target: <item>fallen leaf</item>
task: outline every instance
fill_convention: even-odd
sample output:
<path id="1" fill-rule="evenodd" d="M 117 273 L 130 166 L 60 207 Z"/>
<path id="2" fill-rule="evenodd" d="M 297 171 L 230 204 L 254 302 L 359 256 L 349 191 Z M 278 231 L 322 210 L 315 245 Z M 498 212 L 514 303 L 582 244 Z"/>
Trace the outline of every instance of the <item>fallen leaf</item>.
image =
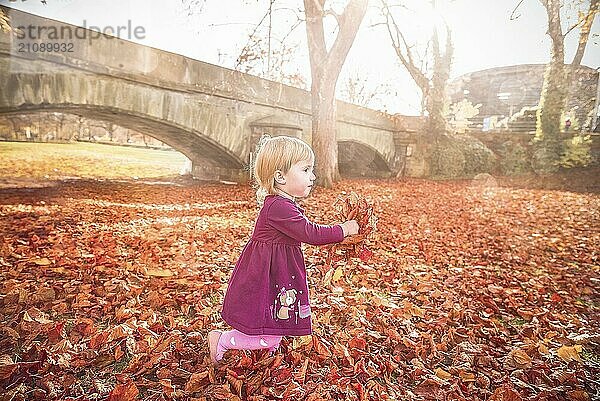
<path id="1" fill-rule="evenodd" d="M 531 367 L 532 363 L 531 357 L 527 353 L 522 350 L 517 348 L 512 350 L 509 354 L 507 358 L 506 363 L 509 367 L 513 367 L 517 369 L 527 369 Z"/>
<path id="2" fill-rule="evenodd" d="M 438 368 L 435 369 L 435 375 L 439 378 L 443 380 L 448 380 L 453 377 L 452 376 L 451 374 L 443 369 L 438 367 Z"/>
<path id="3" fill-rule="evenodd" d="M 581 362 L 581 357 L 580 359 L 579 353 L 576 347 L 577 346 L 567 346 L 563 345 L 556 351 L 558 356 L 564 361 L 567 362 L 574 361 Z"/>
<path id="4" fill-rule="evenodd" d="M 337 267 L 332 277 L 332 281 L 336 282 L 340 280 L 340 279 L 343 275 L 343 269 L 340 265 L 339 267 Z"/>
<path id="5" fill-rule="evenodd" d="M 171 277 L 175 275 L 176 274 L 172 271 L 168 269 L 149 269 L 146 271 L 146 275 L 154 277 Z"/>
<path id="6" fill-rule="evenodd" d="M 132 382 L 121 384 L 117 384 L 115 388 L 111 391 L 108 397 L 108 401 L 131 401 L 136 400 L 139 394 L 139 391 L 136 385 Z"/>

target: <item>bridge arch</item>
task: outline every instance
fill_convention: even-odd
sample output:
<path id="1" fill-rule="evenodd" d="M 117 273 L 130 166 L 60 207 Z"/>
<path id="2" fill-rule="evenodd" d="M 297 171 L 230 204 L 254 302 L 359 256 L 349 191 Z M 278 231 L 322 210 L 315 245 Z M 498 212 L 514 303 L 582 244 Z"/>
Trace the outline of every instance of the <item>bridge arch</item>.
<path id="1" fill-rule="evenodd" d="M 23 105 L 16 109 L 9 109 L 5 108 L 0 111 L 0 115 L 16 115 L 31 114 L 39 112 L 57 112 L 76 115 L 92 119 L 110 122 L 125 128 L 134 130 L 157 139 L 183 154 L 194 162 L 202 161 L 204 165 L 227 169 L 240 169 L 244 167 L 243 161 L 222 146 L 201 133 L 191 131 L 185 127 L 181 127 L 171 122 L 156 119 L 151 116 L 134 114 L 127 110 L 89 105 L 61 104 L 39 104 L 37 105 Z"/>
<path id="2" fill-rule="evenodd" d="M 345 177 L 362 177 L 369 176 L 384 177 L 391 175 L 391 169 L 386 161 L 378 150 L 369 144 L 355 140 L 338 140 L 338 163 L 340 174 Z"/>

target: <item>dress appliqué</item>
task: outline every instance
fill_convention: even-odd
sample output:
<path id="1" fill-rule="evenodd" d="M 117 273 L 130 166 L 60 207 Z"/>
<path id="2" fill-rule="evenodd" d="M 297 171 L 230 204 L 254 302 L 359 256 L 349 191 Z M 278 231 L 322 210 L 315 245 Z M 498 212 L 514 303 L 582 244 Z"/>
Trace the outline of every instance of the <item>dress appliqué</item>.
<path id="1" fill-rule="evenodd" d="M 297 297 L 298 291 L 293 288 L 282 287 L 276 297 L 271 308 L 273 320 L 290 320 L 292 317 L 297 325 L 299 319 L 305 319 L 311 316 L 310 304 L 303 305 Z"/>

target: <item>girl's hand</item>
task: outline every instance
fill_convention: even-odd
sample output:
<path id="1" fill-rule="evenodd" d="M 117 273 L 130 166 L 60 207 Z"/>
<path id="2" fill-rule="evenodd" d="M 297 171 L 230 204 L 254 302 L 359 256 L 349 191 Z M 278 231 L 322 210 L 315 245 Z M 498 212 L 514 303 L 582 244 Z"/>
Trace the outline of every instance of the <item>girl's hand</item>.
<path id="1" fill-rule="evenodd" d="M 340 225 L 342 228 L 344 236 L 345 237 L 352 235 L 358 234 L 359 230 L 359 226 L 356 220 L 348 220 Z"/>

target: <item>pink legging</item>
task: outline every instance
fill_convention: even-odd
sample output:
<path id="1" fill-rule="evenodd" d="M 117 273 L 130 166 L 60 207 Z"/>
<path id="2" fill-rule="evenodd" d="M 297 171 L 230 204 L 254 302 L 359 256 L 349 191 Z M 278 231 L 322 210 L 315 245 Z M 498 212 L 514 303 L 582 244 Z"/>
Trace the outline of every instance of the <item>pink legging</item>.
<path id="1" fill-rule="evenodd" d="M 268 335 L 259 335 L 249 336 L 234 329 L 229 331 L 222 332 L 219 339 L 217 347 L 216 358 L 217 361 L 222 359 L 225 352 L 230 349 L 247 350 L 269 349 L 271 351 L 275 351 L 278 347 L 282 339 L 282 336 Z"/>

